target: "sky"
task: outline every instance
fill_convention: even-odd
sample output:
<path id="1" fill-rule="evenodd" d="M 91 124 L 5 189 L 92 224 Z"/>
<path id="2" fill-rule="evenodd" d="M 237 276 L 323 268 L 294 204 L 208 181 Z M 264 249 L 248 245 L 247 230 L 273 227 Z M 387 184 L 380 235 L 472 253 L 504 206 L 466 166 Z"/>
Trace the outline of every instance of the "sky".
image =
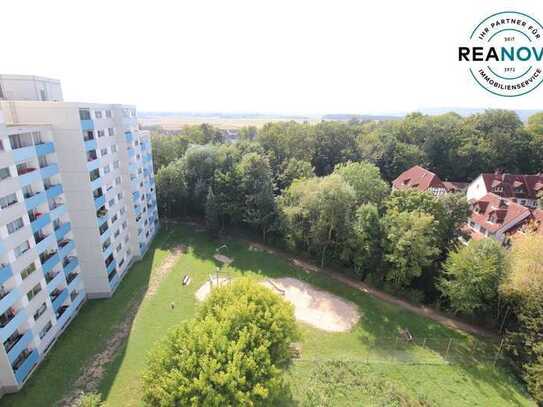
<path id="1" fill-rule="evenodd" d="M 527 109 L 543 108 L 543 87 L 519 98 L 504 98 L 490 94 L 475 84 L 466 67 L 457 61 L 457 49 L 482 19 L 498 11 L 513 10 L 523 12 L 543 21 L 543 1 L 387 1 L 220 0 L 84 1 L 71 0 L 37 1 L 3 1 L 1 31 L 3 38 L 0 54 L 0 74 L 29 74 L 62 79 L 65 100 L 136 104 L 140 111 L 244 112 L 305 114 L 344 113 L 374 114 L 413 111 L 422 108 L 453 107 Z"/>

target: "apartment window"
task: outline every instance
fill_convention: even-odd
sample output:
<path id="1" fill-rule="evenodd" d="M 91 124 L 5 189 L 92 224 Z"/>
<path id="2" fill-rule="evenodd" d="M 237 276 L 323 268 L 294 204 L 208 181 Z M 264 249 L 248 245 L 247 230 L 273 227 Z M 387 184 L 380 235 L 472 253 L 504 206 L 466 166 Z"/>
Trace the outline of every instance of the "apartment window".
<path id="1" fill-rule="evenodd" d="M 108 154 L 108 150 L 107 148 L 103 148 L 100 150 L 101 156 L 106 156 Z"/>
<path id="2" fill-rule="evenodd" d="M 124 208 L 123 206 L 120 210 L 120 214 L 123 215 L 125 214 L 126 210 L 125 206 Z M 122 197 L 122 194 L 121 195 Z"/>
<path id="3" fill-rule="evenodd" d="M 117 146 L 116 144 L 115 144 L 111 146 L 111 149 L 112 153 L 116 153 L 118 151 Z"/>
<path id="4" fill-rule="evenodd" d="M 97 130 L 97 134 L 98 138 L 104 137 L 105 135 L 104 131 L 102 130 Z"/>
<path id="5" fill-rule="evenodd" d="M 16 232 L 17 230 L 21 229 L 24 225 L 23 219 L 21 218 L 19 218 L 11 222 L 6 225 L 8 233 L 8 234 L 12 234 Z"/>
<path id="6" fill-rule="evenodd" d="M 119 185 L 121 182 L 121 177 L 116 177 L 115 182 L 116 185 Z"/>
<path id="7" fill-rule="evenodd" d="M 105 112 L 106 118 L 112 118 L 112 114 L 111 110 L 106 110 Z"/>
<path id="8" fill-rule="evenodd" d="M 20 257 L 22 255 L 30 249 L 30 246 L 28 241 L 24 241 L 23 243 L 18 246 L 14 249 L 15 255 L 16 257 Z"/>
<path id="9" fill-rule="evenodd" d="M 115 169 L 119 169 L 120 165 L 120 164 L 119 160 L 115 161 L 113 164 L 113 168 Z"/>
<path id="10" fill-rule="evenodd" d="M 115 133 L 114 130 L 114 128 L 108 128 L 108 135 L 111 137 L 113 137 Z"/>
<path id="11" fill-rule="evenodd" d="M 113 224 L 118 220 L 118 216 L 116 213 L 111 219 L 112 224 Z"/>
<path id="12" fill-rule="evenodd" d="M 101 119 L 102 117 L 102 111 L 98 110 L 96 110 L 95 113 L 95 118 L 97 119 Z"/>
<path id="13" fill-rule="evenodd" d="M 109 200 L 108 204 L 110 208 L 114 206 L 115 202 L 115 201 L 114 197 L 113 199 Z"/>
<path id="14" fill-rule="evenodd" d="M 4 209 L 18 202 L 16 193 L 12 193 L 2 198 L 0 198 L 0 208 L 3 209 Z"/>
<path id="15" fill-rule="evenodd" d="M 120 231 L 118 228 L 114 233 L 114 239 L 115 239 L 119 236 L 120 232 Z"/>
<path id="16" fill-rule="evenodd" d="M 84 135 L 84 141 L 94 140 L 94 132 L 91 130 L 88 131 L 86 131 L 86 133 Z"/>
<path id="17" fill-rule="evenodd" d="M 27 292 L 27 297 L 30 302 L 42 289 L 41 285 L 42 284 L 38 283 L 32 289 Z"/>
<path id="18" fill-rule="evenodd" d="M 32 261 L 32 263 L 28 265 L 25 269 L 22 270 L 20 274 L 22 279 L 24 280 L 25 279 L 29 276 L 35 271 L 36 271 L 36 267 L 34 263 Z"/>
<path id="19" fill-rule="evenodd" d="M 121 201 L 123 197 L 122 192 L 120 192 L 117 194 L 117 198 L 120 202 Z"/>
<path id="20" fill-rule="evenodd" d="M 9 167 L 5 167 L 0 169 L 0 181 L 4 180 L 11 177 Z"/>
<path id="21" fill-rule="evenodd" d="M 102 169 L 104 170 L 104 174 L 106 174 L 110 173 L 111 170 L 109 165 L 107 165 Z"/>
<path id="22" fill-rule="evenodd" d="M 127 228 L 127 223 L 125 220 L 122 225 L 122 228 L 125 229 Z"/>
<path id="23" fill-rule="evenodd" d="M 116 251 L 117 253 L 121 251 L 122 249 L 122 243 L 119 243 L 117 247 L 116 246 Z"/>
<path id="24" fill-rule="evenodd" d="M 91 120 L 91 116 L 90 111 L 89 109 L 81 109 L 79 110 L 80 120 Z"/>
<path id="25" fill-rule="evenodd" d="M 36 311 L 33 316 L 35 321 L 37 322 L 40 317 L 44 314 L 47 308 L 47 306 L 45 302 L 36 310 Z"/>
<path id="26" fill-rule="evenodd" d="M 49 320 L 47 324 L 44 327 L 39 333 L 40 340 L 41 339 L 43 339 L 45 337 L 52 327 L 52 322 Z"/>
<path id="27" fill-rule="evenodd" d="M 98 169 L 94 169 L 96 170 L 92 170 L 89 174 L 90 180 L 92 182 L 99 178 L 100 176 L 99 170 Z"/>

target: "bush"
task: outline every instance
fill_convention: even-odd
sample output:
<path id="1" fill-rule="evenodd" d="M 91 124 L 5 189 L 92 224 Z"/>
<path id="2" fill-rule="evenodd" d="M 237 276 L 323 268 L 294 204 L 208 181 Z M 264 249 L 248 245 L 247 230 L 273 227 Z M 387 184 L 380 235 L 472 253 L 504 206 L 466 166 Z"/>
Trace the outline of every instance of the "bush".
<path id="1" fill-rule="evenodd" d="M 148 360 L 148 367 L 143 378 L 144 402 L 151 406 L 190 405 L 196 406 L 259 405 L 275 405 L 280 397 L 285 395 L 282 368 L 289 360 L 288 345 L 298 337 L 292 306 L 276 294 L 248 279 L 241 279 L 215 290 L 205 302 L 197 318 L 174 329 L 158 347 L 152 351 Z"/>
<path id="2" fill-rule="evenodd" d="M 104 404 L 101 399 L 101 395 L 98 393 L 93 392 L 89 393 L 83 393 L 79 399 L 78 400 L 76 406 L 79 407 L 100 407 L 104 406 Z"/>

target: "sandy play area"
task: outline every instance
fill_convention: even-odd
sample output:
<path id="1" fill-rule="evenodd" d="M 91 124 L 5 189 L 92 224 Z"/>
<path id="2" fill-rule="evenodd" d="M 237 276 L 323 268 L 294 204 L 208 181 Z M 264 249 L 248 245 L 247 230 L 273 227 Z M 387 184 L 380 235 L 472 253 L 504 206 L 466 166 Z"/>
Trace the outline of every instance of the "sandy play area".
<path id="1" fill-rule="evenodd" d="M 294 278 L 286 277 L 288 278 L 270 279 L 265 280 L 261 284 L 273 290 L 281 295 L 295 307 L 295 315 L 296 319 L 320 329 L 331 332 L 342 332 L 350 330 L 360 319 L 360 315 L 356 305 L 328 292 L 316 289 L 311 285 Z M 196 296 L 199 301 L 203 301 L 207 296 L 211 289 L 211 285 L 209 281 L 196 291 Z M 224 278 L 219 278 L 219 285 L 225 284 L 229 281 Z M 216 280 L 214 279 L 213 287 L 216 287 Z"/>

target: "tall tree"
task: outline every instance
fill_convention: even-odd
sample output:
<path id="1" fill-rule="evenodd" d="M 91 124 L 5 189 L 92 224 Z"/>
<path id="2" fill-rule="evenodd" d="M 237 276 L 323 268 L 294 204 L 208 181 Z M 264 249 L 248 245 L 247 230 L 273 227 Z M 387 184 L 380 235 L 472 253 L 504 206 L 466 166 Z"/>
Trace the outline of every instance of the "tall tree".
<path id="1" fill-rule="evenodd" d="M 387 183 L 381 178 L 379 170 L 375 165 L 367 162 L 349 162 L 338 164 L 333 173 L 340 174 L 355 191 L 358 204 L 363 204 L 370 203 L 381 206 L 388 194 L 390 189 Z"/>

